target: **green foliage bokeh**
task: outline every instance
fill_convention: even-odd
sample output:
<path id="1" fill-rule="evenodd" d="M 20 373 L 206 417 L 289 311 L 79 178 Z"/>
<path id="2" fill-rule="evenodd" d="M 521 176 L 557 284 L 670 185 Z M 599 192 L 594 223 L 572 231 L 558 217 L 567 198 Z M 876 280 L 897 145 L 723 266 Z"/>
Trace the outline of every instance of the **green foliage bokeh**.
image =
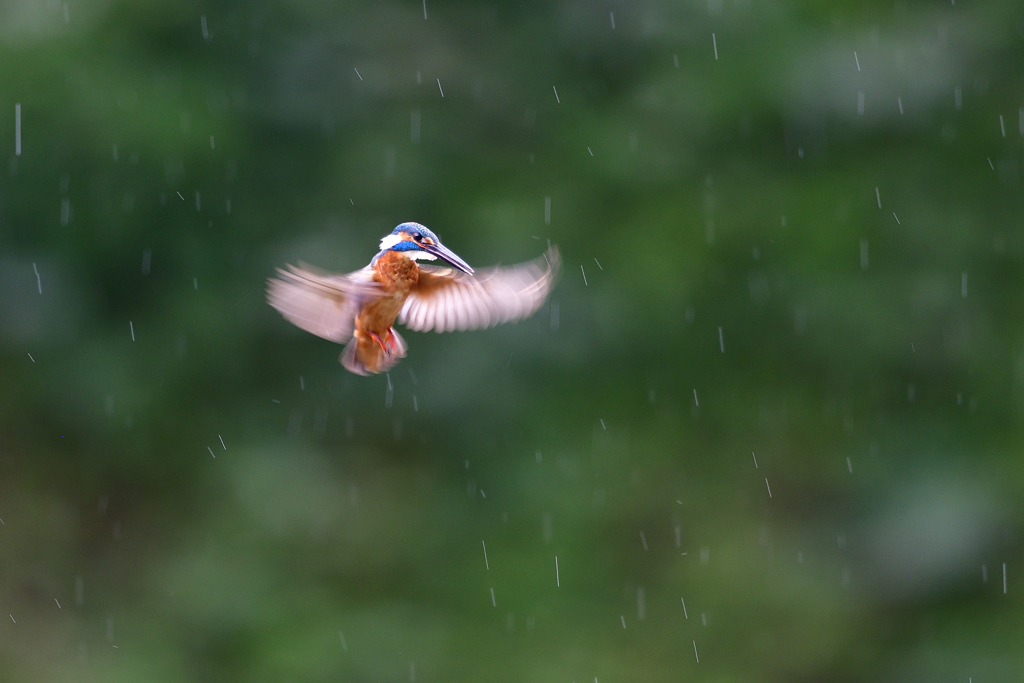
<path id="1" fill-rule="evenodd" d="M 1024 192 L 1024 16 L 1016 3 L 724 1 L 610 3 L 13 1 L 0 5 L 0 431 L 0 628 L 0 679 L 14 681 L 590 681 L 1012 681 L 1024 668 L 1021 641 L 1024 351 Z M 278 267 L 301 261 L 338 272 L 362 267 L 397 222 L 422 221 L 473 266 L 529 260 L 556 242 L 566 263 L 553 299 L 531 320 L 478 333 L 406 334 L 410 355 L 387 377 L 355 378 L 336 363 L 340 347 L 292 328 L 264 303 L 264 281 Z"/>

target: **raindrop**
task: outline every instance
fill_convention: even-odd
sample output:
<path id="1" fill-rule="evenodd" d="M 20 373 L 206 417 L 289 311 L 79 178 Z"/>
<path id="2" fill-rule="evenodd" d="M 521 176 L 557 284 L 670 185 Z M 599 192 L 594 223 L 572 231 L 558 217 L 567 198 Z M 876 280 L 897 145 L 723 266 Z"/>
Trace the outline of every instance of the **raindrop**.
<path id="1" fill-rule="evenodd" d="M 412 109 L 411 116 L 410 138 L 412 144 L 419 144 L 421 133 L 421 111 L 418 109 Z"/>

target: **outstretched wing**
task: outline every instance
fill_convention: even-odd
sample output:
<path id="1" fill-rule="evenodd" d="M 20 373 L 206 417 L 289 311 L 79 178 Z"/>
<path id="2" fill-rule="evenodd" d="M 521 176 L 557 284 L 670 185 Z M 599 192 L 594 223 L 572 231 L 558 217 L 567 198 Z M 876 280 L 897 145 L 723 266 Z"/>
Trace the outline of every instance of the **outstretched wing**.
<path id="1" fill-rule="evenodd" d="M 368 298 L 379 292 L 379 285 L 372 280 L 373 271 L 367 268 L 344 275 L 319 272 L 307 266 L 298 267 L 289 265 L 289 271 L 278 270 L 278 278 L 268 280 L 267 295 L 268 302 L 290 322 L 304 330 L 326 339 L 342 344 L 352 337 L 355 319 L 363 302 Z"/>
<path id="2" fill-rule="evenodd" d="M 542 305 L 556 281 L 560 263 L 560 257 L 556 247 L 552 247 L 541 257 L 532 261 L 508 267 L 497 267 L 479 271 L 472 275 L 455 270 L 421 265 L 418 284 L 410 294 L 399 313 L 398 322 L 415 331 L 460 331 L 491 327 L 500 323 L 517 321 L 532 314 Z"/>

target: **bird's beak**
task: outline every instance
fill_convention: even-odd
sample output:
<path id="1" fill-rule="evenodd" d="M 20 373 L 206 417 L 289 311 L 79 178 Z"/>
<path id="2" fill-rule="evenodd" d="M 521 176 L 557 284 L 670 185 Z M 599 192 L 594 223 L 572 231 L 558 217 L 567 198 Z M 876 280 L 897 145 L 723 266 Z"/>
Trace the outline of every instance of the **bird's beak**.
<path id="1" fill-rule="evenodd" d="M 462 259 L 453 252 L 439 242 L 431 245 L 424 245 L 422 248 L 427 252 L 437 257 L 464 272 L 468 274 L 473 274 L 474 270 Z"/>

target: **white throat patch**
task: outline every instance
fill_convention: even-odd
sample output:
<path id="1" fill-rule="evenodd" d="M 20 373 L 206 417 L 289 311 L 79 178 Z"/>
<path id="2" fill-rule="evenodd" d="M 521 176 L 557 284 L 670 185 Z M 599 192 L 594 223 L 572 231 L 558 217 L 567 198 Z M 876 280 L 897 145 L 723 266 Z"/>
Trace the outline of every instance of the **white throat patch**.
<path id="1" fill-rule="evenodd" d="M 438 258 L 434 255 L 423 251 L 410 251 L 408 252 L 404 252 L 407 257 L 413 260 L 435 260 Z"/>

